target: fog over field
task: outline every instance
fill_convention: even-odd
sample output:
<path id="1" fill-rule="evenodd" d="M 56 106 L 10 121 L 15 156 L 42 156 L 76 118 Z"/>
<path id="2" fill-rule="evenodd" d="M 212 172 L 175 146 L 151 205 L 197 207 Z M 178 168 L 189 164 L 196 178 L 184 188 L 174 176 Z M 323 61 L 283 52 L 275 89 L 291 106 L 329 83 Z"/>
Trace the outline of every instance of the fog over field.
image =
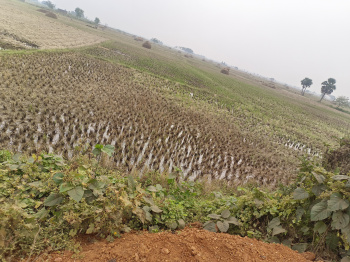
<path id="1" fill-rule="evenodd" d="M 347 71 L 350 67 L 350 35 L 346 32 L 346 28 L 350 23 L 350 2 L 345 0 L 334 1 L 326 0 L 292 0 L 279 1 L 275 0 L 244 0 L 236 1 L 222 0 L 216 1 L 184 0 L 174 1 L 152 0 L 117 1 L 107 0 L 96 1 L 76 0 L 53 0 L 57 7 L 70 10 L 80 7 L 85 11 L 85 15 L 91 19 L 99 17 L 102 23 L 135 34 L 148 38 L 154 37 L 171 46 L 183 46 L 192 48 L 194 52 L 264 76 L 271 77 L 291 85 L 300 86 L 300 80 L 306 77 L 313 79 L 313 85 L 310 90 L 320 92 L 321 83 L 331 77 L 337 79 L 337 90 L 332 94 L 350 96 L 350 75 Z"/>

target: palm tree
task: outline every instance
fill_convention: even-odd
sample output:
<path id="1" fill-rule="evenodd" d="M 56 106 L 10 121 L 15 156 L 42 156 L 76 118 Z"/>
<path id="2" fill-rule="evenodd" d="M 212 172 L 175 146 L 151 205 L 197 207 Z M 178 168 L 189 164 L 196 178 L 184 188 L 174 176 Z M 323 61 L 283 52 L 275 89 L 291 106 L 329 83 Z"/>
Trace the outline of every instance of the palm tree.
<path id="1" fill-rule="evenodd" d="M 311 86 L 313 84 L 312 79 L 305 77 L 307 78 L 305 78 L 302 80 L 301 81 L 302 89 L 301 94 L 304 96 L 306 89 L 307 88 Z"/>
<path id="2" fill-rule="evenodd" d="M 329 78 L 328 81 L 326 81 L 322 82 L 321 93 L 323 94 L 319 102 L 321 102 L 325 95 L 327 94 L 327 95 L 331 94 L 335 89 L 336 91 L 336 84 L 335 86 L 336 80 L 333 78 Z"/>

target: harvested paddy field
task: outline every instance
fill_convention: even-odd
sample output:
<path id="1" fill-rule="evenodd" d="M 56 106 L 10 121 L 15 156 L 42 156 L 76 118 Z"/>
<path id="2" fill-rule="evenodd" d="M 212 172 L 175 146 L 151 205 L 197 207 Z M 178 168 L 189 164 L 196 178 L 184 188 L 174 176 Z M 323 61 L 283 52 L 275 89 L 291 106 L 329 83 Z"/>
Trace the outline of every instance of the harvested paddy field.
<path id="1" fill-rule="evenodd" d="M 70 20 L 70 18 L 56 14 L 57 19 L 46 16 L 39 7 L 29 5 L 18 1 L 0 0 L 1 9 L 0 10 L 0 48 L 7 50 L 10 49 L 31 49 L 36 48 L 45 49 L 68 48 L 90 45 L 104 41 L 105 39 L 97 35 L 94 35 L 64 23 Z"/>
<path id="2" fill-rule="evenodd" d="M 274 84 L 266 83 L 240 71 L 232 69 L 229 75 L 220 74 L 221 65 L 194 57 L 185 56 L 182 52 L 160 45 L 152 44 L 152 49 L 146 49 L 133 36 L 110 29 L 94 33 L 91 29 L 81 30 L 81 24 L 73 22 L 68 26 L 65 18 L 55 20 L 45 16 L 34 7 L 14 1 L 3 0 L 2 19 L 7 20 L 2 25 L 9 33 L 35 42 L 41 48 L 72 47 L 99 42 L 106 38 L 110 40 L 93 46 L 67 51 L 30 51 L 26 53 L 12 51 L 2 51 L 0 63 L 0 111 L 0 145 L 16 152 L 55 152 L 69 158 L 81 152 L 74 150 L 78 145 L 113 144 L 116 148 L 114 163 L 119 167 L 129 171 L 136 170 L 141 174 L 146 170 L 156 170 L 162 172 L 171 172 L 176 168 L 181 169 L 187 180 L 195 180 L 204 177 L 211 179 L 224 179 L 235 185 L 250 182 L 271 186 L 290 181 L 295 175 L 302 156 L 321 158 L 327 144 L 332 146 L 338 144 L 337 137 L 344 136 L 349 128 L 350 116 L 316 102 L 311 98 L 300 97 Z M 31 23 L 38 25 L 41 19 L 48 19 L 43 30 L 28 30 L 35 28 Z M 56 26 L 67 31 L 61 34 Z M 45 43 L 39 35 L 34 33 L 45 35 Z M 20 16 L 11 19 L 9 14 Z"/>

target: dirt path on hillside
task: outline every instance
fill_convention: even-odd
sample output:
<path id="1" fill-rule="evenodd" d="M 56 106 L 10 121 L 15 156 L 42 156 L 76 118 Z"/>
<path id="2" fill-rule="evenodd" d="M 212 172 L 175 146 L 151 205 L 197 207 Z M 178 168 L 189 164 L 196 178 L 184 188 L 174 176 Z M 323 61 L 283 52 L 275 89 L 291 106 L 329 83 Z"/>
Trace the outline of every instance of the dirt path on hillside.
<path id="1" fill-rule="evenodd" d="M 187 228 L 181 231 L 156 233 L 140 232 L 123 234 L 121 238 L 117 239 L 111 244 L 103 240 L 94 242 L 92 238 L 83 238 L 82 245 L 83 250 L 79 255 L 80 259 L 75 258 L 71 259 L 72 253 L 67 251 L 61 254 L 51 254 L 48 260 L 42 261 L 60 262 L 87 261 L 115 262 L 126 261 L 143 261 L 147 262 L 168 261 L 188 262 L 193 261 L 244 261 L 248 262 L 259 261 L 265 261 L 301 262 L 312 261 L 305 258 L 312 253 L 300 254 L 283 245 L 277 244 L 268 244 L 254 239 L 226 234 L 218 234 L 195 228 Z"/>

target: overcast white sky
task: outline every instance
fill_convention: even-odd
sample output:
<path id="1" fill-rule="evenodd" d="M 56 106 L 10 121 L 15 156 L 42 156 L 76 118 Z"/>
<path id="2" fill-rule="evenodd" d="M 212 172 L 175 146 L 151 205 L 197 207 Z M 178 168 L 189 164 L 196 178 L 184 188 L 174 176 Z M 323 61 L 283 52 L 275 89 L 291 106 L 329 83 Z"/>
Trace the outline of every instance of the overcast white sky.
<path id="1" fill-rule="evenodd" d="M 68 10 L 74 10 L 77 6 L 85 10 L 85 16 L 91 19 L 99 17 L 102 23 L 127 32 L 149 38 L 158 38 L 166 44 L 172 46 L 184 46 L 193 49 L 195 53 L 256 73 L 296 86 L 300 86 L 300 81 L 305 77 L 311 78 L 314 83 L 310 90 L 320 92 L 321 83 L 331 77 L 337 80 L 337 89 L 333 94 L 350 96 L 350 0 L 344 0 L 169 0 L 100 0 L 96 1 L 82 0 L 52 0 L 56 7 Z"/>

